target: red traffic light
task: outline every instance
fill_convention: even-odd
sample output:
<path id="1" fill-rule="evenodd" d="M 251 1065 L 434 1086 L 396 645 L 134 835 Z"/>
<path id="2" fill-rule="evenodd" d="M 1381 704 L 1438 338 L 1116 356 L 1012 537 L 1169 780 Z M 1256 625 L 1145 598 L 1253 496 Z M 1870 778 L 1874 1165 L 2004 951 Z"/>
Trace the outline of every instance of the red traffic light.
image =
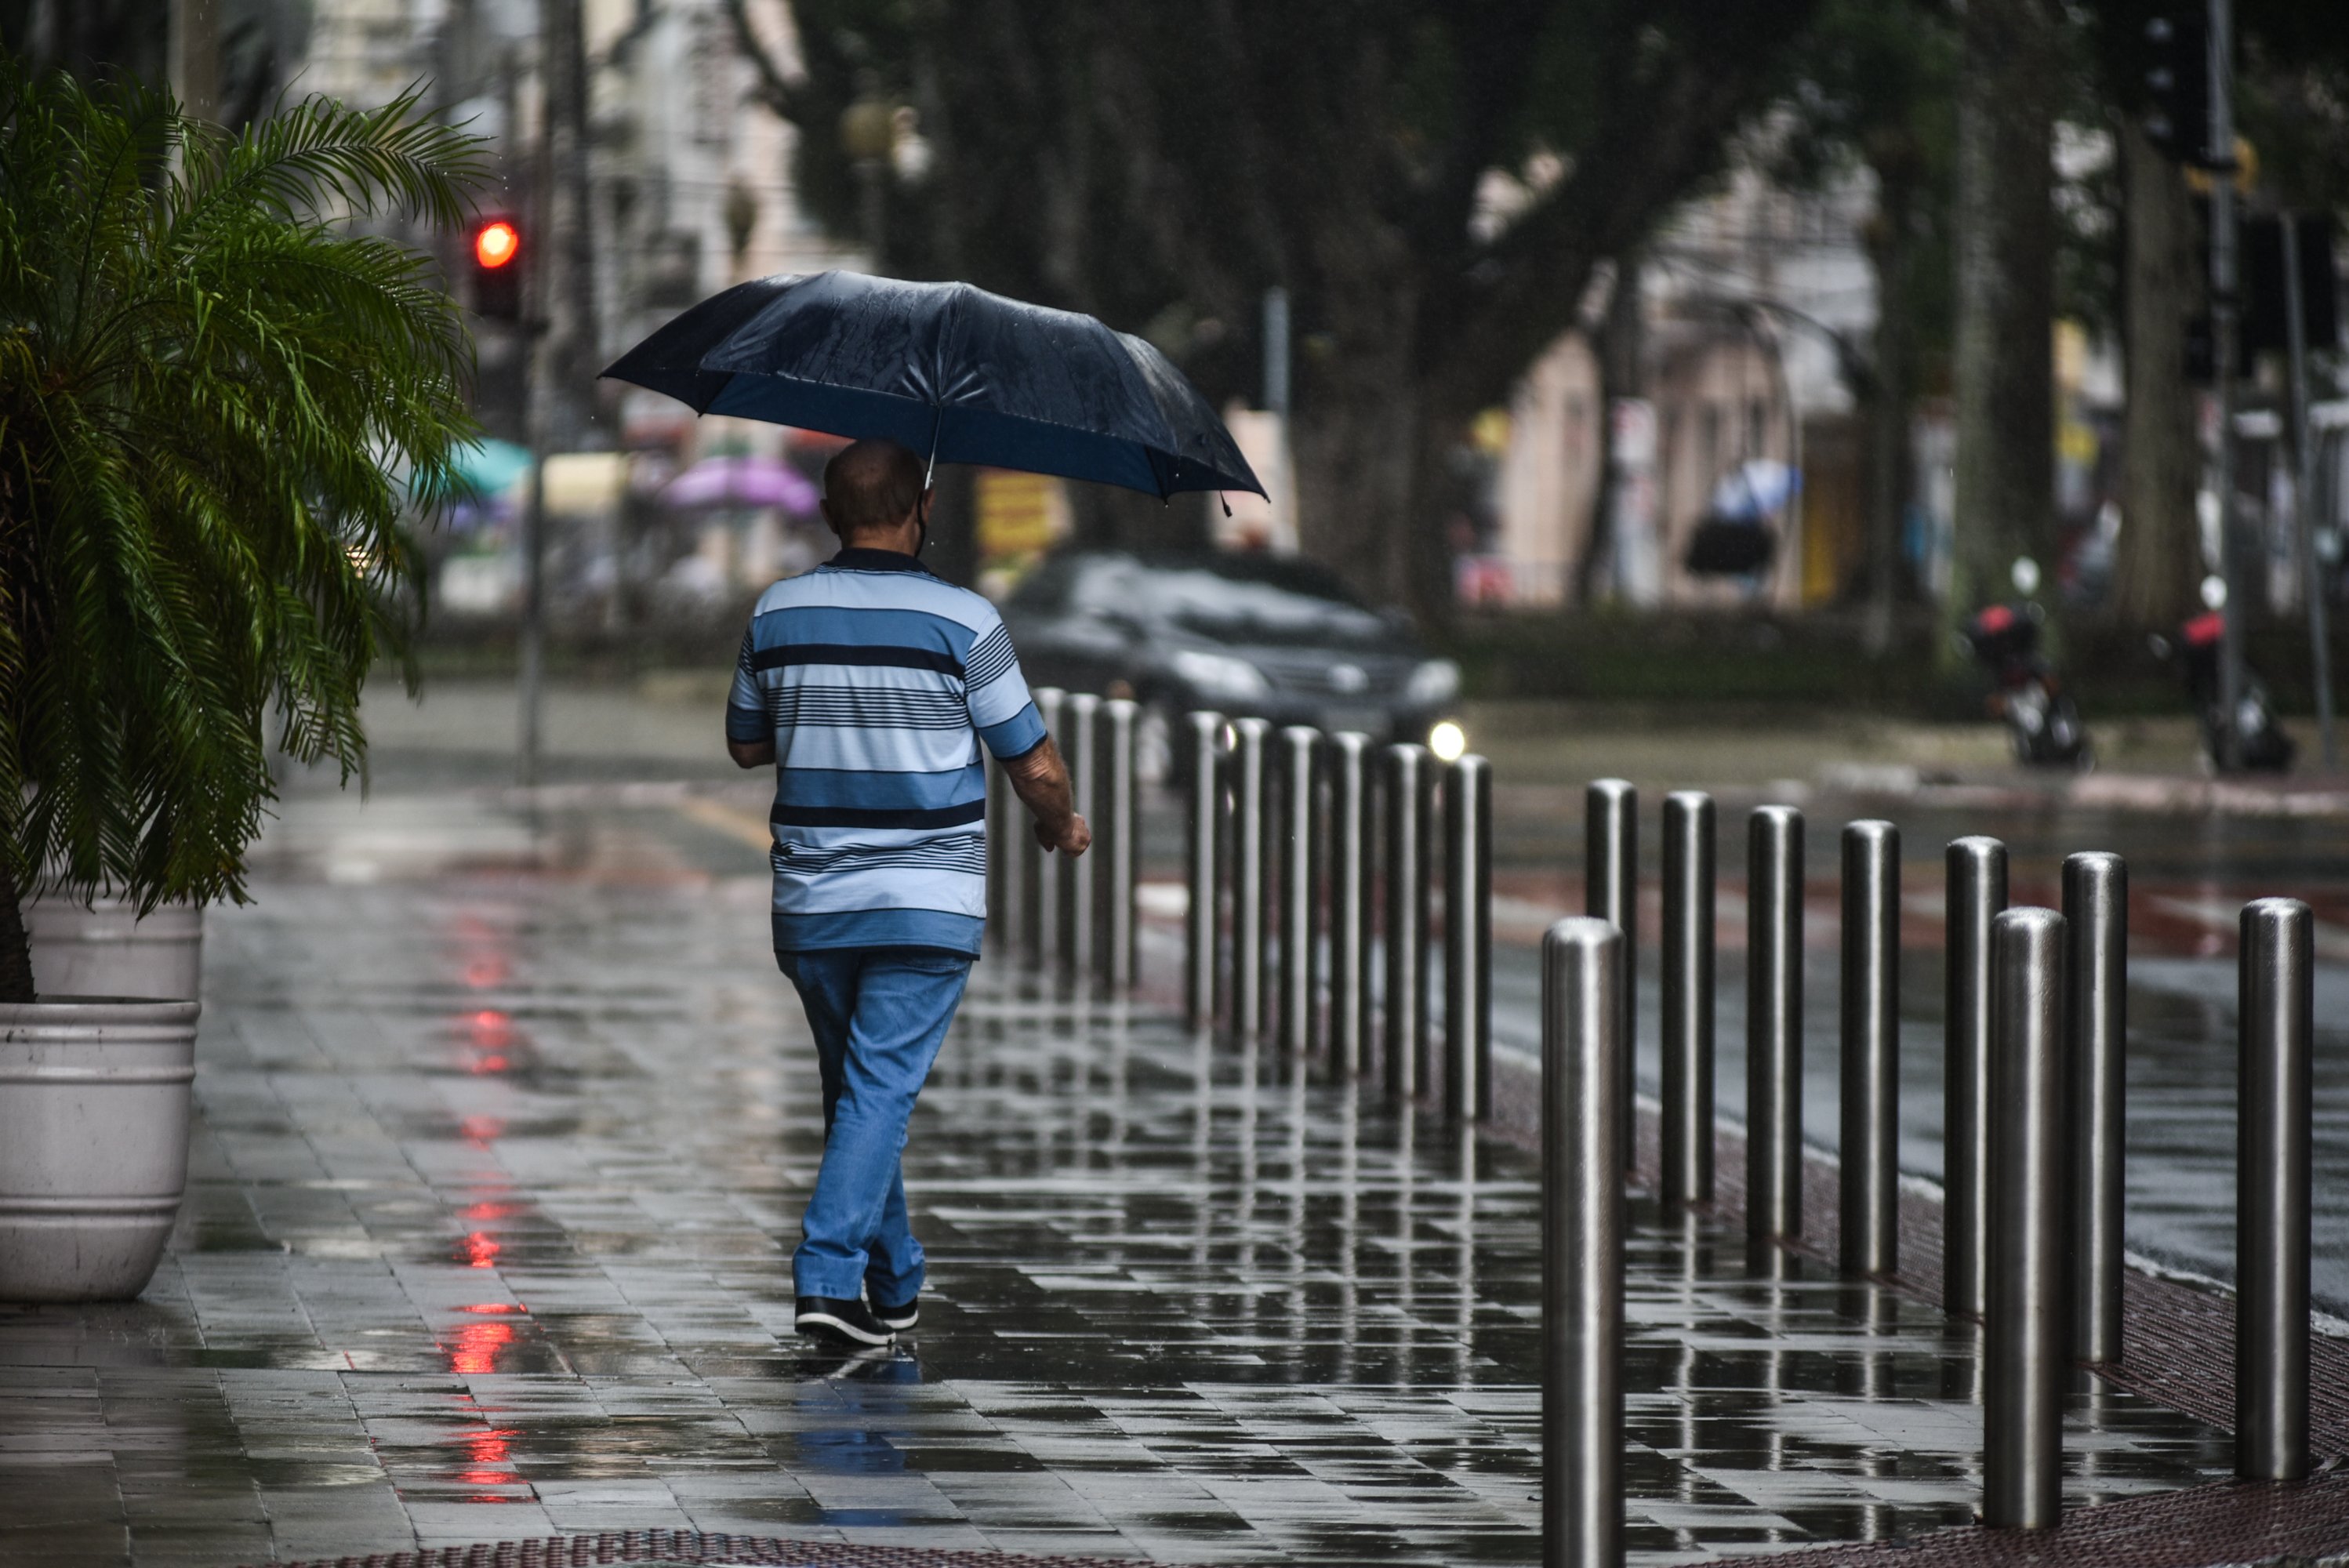
<path id="1" fill-rule="evenodd" d="M 509 265 L 518 254 L 520 241 L 519 232 L 512 222 L 501 219 L 485 223 L 478 230 L 474 238 L 474 256 L 478 265 L 486 270 L 496 270 Z"/>

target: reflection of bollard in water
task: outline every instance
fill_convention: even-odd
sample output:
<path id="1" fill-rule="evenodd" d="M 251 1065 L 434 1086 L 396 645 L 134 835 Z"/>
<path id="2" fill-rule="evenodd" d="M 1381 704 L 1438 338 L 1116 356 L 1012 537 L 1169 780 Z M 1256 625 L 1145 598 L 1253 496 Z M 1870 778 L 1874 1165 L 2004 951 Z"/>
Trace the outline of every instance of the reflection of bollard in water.
<path id="1" fill-rule="evenodd" d="M 1621 1382 L 1625 1211 L 1621 1107 L 1629 1096 L 1620 1042 L 1619 989 L 1628 982 L 1626 947 L 1619 931 L 1599 918 L 1571 917 L 1551 925 L 1542 944 L 1542 1365 L 1543 1562 L 1549 1568 L 1610 1568 L 1623 1558 L 1623 1404 Z"/>
<path id="2" fill-rule="evenodd" d="M 1136 978 L 1137 935 L 1135 903 L 1138 810 L 1138 779 L 1135 749 L 1138 705 L 1130 699 L 1112 698 L 1102 704 L 1101 752 L 1097 766 L 1094 862 L 1095 899 L 1093 949 L 1096 976 L 1104 986 L 1119 993 L 1131 987 Z"/>
<path id="3" fill-rule="evenodd" d="M 1290 726 L 1280 730 L 1278 775 L 1278 943 L 1280 954 L 1276 1013 L 1279 1043 L 1291 1058 L 1301 1058 L 1309 1051 L 1314 995 L 1312 954 L 1317 907 L 1313 857 L 1315 758 L 1320 740 L 1319 732 L 1310 727 Z"/>
<path id="4" fill-rule="evenodd" d="M 1586 914 L 1612 923 L 1622 934 L 1626 981 L 1618 996 L 1622 1016 L 1618 1038 L 1625 1058 L 1622 1075 L 1626 1086 L 1633 1083 L 1636 1057 L 1636 1010 L 1638 927 L 1637 789 L 1619 778 L 1592 781 L 1586 789 Z M 1623 1110 L 1625 1120 L 1621 1147 L 1627 1167 L 1636 1160 L 1636 1109 L 1627 1090 Z"/>
<path id="5" fill-rule="evenodd" d="M 2068 941 L 2066 1030 L 2070 1218 L 2068 1246 L 2073 1270 L 2070 1351 L 2075 1357 L 2092 1364 L 2117 1364 L 2122 1353 L 2127 928 L 2127 870 L 2117 854 L 2092 852 L 2069 855 L 2063 866 L 2063 899 Z"/>
<path id="6" fill-rule="evenodd" d="M 984 759 L 987 786 L 986 818 L 988 875 L 988 933 L 991 945 L 999 952 L 1009 954 L 1017 952 L 1025 916 L 1020 899 L 1020 872 L 1025 859 L 1026 812 L 1011 785 L 1009 770 L 1000 760 L 989 757 Z"/>
<path id="7" fill-rule="evenodd" d="M 2313 921 L 2310 906 L 2298 900 L 2268 897 L 2245 905 L 2240 918 L 2238 1223 L 2236 1389 L 2236 1471 L 2242 1479 L 2277 1480 L 2302 1479 L 2311 1470 L 2309 1419 L 2312 1212 Z"/>
<path id="8" fill-rule="evenodd" d="M 1443 787 L 1445 870 L 1445 944 L 1447 1103 L 1454 1120 L 1485 1120 L 1492 1114 L 1492 773 L 1486 758 L 1473 753 L 1459 758 L 1447 771 Z"/>
<path id="9" fill-rule="evenodd" d="M 1661 969 L 1661 1196 L 1667 1206 L 1710 1202 L 1713 1197 L 1715 955 L 1715 810 L 1709 795 L 1683 790 L 1667 795 L 1662 804 Z"/>
<path id="10" fill-rule="evenodd" d="M 1062 894 L 1056 857 L 1040 844 L 1031 831 L 1022 835 L 1022 900 L 1025 906 L 1022 949 L 1025 963 L 1032 968 L 1050 968 L 1060 932 Z M 1058 687 L 1040 687 L 1030 693 L 1050 738 L 1065 758 L 1067 693 Z"/>
<path id="11" fill-rule="evenodd" d="M 1060 892 L 1059 929 L 1056 936 L 1054 966 L 1057 972 L 1081 985 L 1092 973 L 1095 910 L 1095 873 L 1098 863 L 1090 860 L 1090 853 L 1081 858 L 1055 852 L 1052 859 Z M 1099 814 L 1099 742 L 1101 698 L 1091 693 L 1076 693 L 1067 697 L 1064 709 L 1065 735 L 1059 739 L 1070 774 L 1074 809 L 1091 823 Z"/>
<path id="12" fill-rule="evenodd" d="M 1187 744 L 1184 754 L 1189 830 L 1186 855 L 1187 900 L 1185 991 L 1186 1019 L 1193 1028 L 1210 1027 L 1216 1016 L 1218 993 L 1221 932 L 1219 876 L 1222 817 L 1219 756 L 1224 719 L 1215 712 L 1193 711 L 1186 716 Z"/>
<path id="13" fill-rule="evenodd" d="M 1341 1081 L 1354 1078 L 1362 1068 L 1371 1016 L 1369 963 L 1371 925 L 1371 847 L 1369 836 L 1370 782 L 1366 759 L 1371 738 L 1358 731 L 1340 731 L 1327 741 L 1329 823 L 1323 839 L 1328 846 L 1330 986 L 1328 1035 L 1331 1074 Z"/>
<path id="14" fill-rule="evenodd" d="M 1842 836 L 1839 1239 L 1840 1270 L 1848 1276 L 1889 1274 L 1898 1270 L 1898 1150 L 1900 909 L 1899 830 L 1888 820 L 1862 820 L 1847 824 Z"/>
<path id="15" fill-rule="evenodd" d="M 1416 743 L 1397 743 L 1387 748 L 1382 795 L 1384 838 L 1384 980 L 1382 1000 L 1387 1088 L 1391 1099 L 1412 1100 L 1424 1088 L 1429 1001 L 1427 995 L 1429 922 L 1429 775 L 1431 753 Z"/>
<path id="16" fill-rule="evenodd" d="M 1990 1239 L 1983 1336 L 1983 1523 L 1992 1528 L 2052 1529 L 2060 1520 L 2066 1315 L 2064 1287 L 2068 1156 L 2064 1145 L 2063 1025 L 2064 936 L 2063 917 L 2051 910 L 2023 907 L 2000 913 L 1992 927 L 1988 1150 Z"/>
<path id="17" fill-rule="evenodd" d="M 1747 1109 L 1748 1154 L 1746 1206 L 1749 1260 L 1754 1266 L 1775 1272 L 1783 1263 L 1776 1242 L 1799 1236 L 1801 1229 L 1801 1170 L 1805 826 L 1802 812 L 1791 806 L 1757 807 L 1749 818 L 1748 859 Z"/>
<path id="18" fill-rule="evenodd" d="M 1256 1037 L 1265 1023 L 1266 876 L 1268 784 L 1267 757 L 1269 725 L 1260 717 L 1241 717 L 1231 722 L 1232 742 L 1227 771 L 1230 805 L 1230 877 L 1232 953 L 1229 1026 L 1240 1037 Z"/>
<path id="19" fill-rule="evenodd" d="M 1952 840 L 1946 851 L 1944 1160 L 1945 1163 L 1943 1305 L 1949 1313 L 1979 1317 L 1983 1313 L 1987 1240 L 1986 1108 L 1991 983 L 1990 939 L 1992 921 L 2007 903 L 2007 854 L 2002 842 L 1984 836 Z"/>

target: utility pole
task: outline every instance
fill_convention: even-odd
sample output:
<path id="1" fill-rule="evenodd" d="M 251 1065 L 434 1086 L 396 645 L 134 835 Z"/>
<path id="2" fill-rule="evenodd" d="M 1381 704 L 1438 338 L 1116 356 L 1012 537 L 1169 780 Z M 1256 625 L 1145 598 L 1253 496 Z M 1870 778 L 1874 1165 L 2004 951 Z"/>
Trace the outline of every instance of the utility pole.
<path id="1" fill-rule="evenodd" d="M 196 119 L 214 122 L 220 114 L 219 89 L 220 63 L 219 0 L 172 0 L 170 11 L 169 77 L 171 89 L 184 113 Z"/>
<path id="2" fill-rule="evenodd" d="M 2209 152 L 2213 160 L 2210 215 L 2212 360 L 2219 418 L 2215 476 L 2220 509 L 2220 573 L 2225 593 L 2221 606 L 2220 769 L 2223 773 L 2240 769 L 2243 758 L 2238 718 L 2243 683 L 2244 605 L 2233 456 L 2234 382 L 2239 298 L 2234 139 L 2231 96 L 2231 0 L 2209 0 L 2208 63 L 2209 91 Z"/>

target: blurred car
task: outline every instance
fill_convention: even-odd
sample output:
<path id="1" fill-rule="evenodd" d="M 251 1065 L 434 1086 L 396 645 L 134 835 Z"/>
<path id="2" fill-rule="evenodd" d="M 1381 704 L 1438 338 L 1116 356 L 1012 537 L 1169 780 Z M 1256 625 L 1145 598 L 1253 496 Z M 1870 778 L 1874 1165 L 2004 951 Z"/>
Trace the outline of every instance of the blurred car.
<path id="1" fill-rule="evenodd" d="M 1461 673 L 1451 660 L 1426 656 L 1400 612 L 1368 607 L 1325 568 L 1294 558 L 1248 553 L 1077 549 L 1050 555 L 1024 578 L 1001 610 L 1030 685 L 1133 696 L 1144 705 L 1143 748 L 1154 763 L 1167 758 L 1182 714 L 1197 708 L 1336 730 L 1361 730 L 1380 741 L 1428 741 L 1457 705 Z M 1440 750 L 1457 751 L 1457 729 L 1433 738 Z"/>

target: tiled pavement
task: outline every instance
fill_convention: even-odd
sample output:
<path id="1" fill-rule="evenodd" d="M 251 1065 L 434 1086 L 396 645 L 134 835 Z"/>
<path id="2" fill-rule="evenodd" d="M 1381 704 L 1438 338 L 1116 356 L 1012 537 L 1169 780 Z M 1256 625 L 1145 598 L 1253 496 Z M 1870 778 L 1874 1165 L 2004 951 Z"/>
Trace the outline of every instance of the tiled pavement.
<path id="1" fill-rule="evenodd" d="M 577 1532 L 651 1529 L 1192 1560 L 1468 1563 L 1530 1559 L 1537 1541 L 1533 1166 L 1190 1038 L 1154 1016 L 1038 999 L 984 969 L 916 1124 L 908 1172 L 936 1289 L 909 1352 L 859 1364 L 807 1355 L 790 1333 L 786 1255 L 819 1145 L 814 1075 L 794 1006 L 765 952 L 760 882 L 707 875 L 647 828 L 584 810 L 515 840 L 457 820 L 482 842 L 560 843 L 550 871 L 494 874 L 380 854 L 372 886 L 289 872 L 212 922 L 193 1193 L 175 1249 L 145 1300 L 125 1307 L 0 1311 L 0 1555 L 28 1562 L 223 1564 Z M 1919 1305 L 1823 1281 L 1749 1282 L 1738 1235 L 1636 1209 L 1630 1293 L 1631 1546 L 1644 1562 L 1894 1534 L 1967 1520 L 1976 1490 L 1973 1336 Z M 2101 1387 L 2075 1400 L 2069 1493 L 2075 1502 L 2166 1490 L 2224 1473 L 2224 1438 L 2127 1394 Z"/>

